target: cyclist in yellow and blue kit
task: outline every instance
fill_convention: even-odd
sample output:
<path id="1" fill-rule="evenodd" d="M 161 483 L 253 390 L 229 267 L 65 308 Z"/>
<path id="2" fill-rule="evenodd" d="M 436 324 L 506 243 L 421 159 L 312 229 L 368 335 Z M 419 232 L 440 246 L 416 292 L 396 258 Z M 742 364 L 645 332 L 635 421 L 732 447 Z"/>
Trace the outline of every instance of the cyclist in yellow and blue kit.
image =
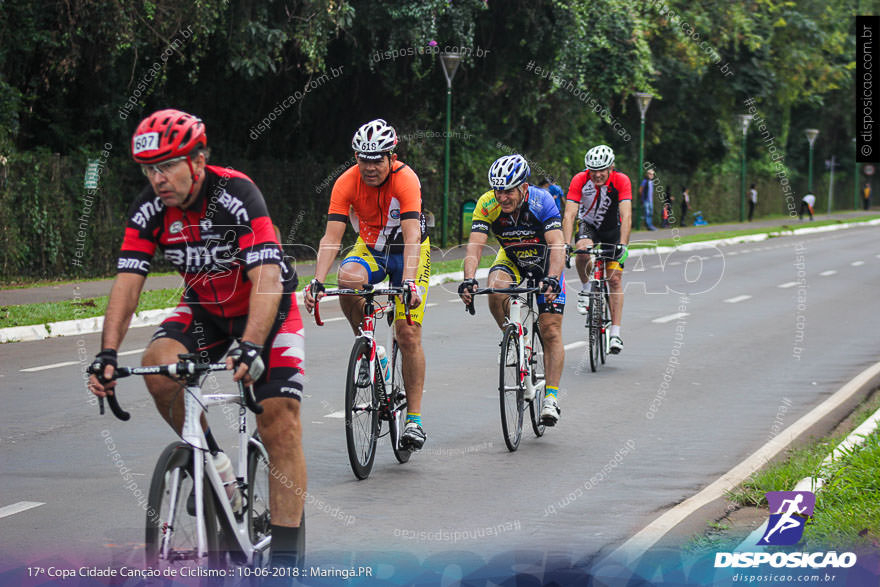
<path id="1" fill-rule="evenodd" d="M 527 161 L 520 155 L 508 155 L 493 162 L 488 175 L 491 189 L 480 197 L 474 211 L 471 234 L 464 263 L 464 280 L 458 289 L 464 304 L 469 304 L 478 283 L 474 278 L 478 262 L 491 230 L 501 246 L 490 270 L 487 284 L 491 288 L 511 287 L 529 276 L 538 280 L 543 293 L 538 296 L 539 326 L 545 352 L 546 395 L 541 410 L 541 422 L 549 426 L 555 425 L 560 415 L 557 394 L 564 361 L 561 327 L 565 300 L 565 286 L 562 274 L 564 263 L 564 245 L 560 213 L 551 195 L 546 190 L 527 184 L 530 172 Z M 490 310 L 498 325 L 503 328 L 509 306 L 509 296 L 502 294 L 489 294 Z"/>

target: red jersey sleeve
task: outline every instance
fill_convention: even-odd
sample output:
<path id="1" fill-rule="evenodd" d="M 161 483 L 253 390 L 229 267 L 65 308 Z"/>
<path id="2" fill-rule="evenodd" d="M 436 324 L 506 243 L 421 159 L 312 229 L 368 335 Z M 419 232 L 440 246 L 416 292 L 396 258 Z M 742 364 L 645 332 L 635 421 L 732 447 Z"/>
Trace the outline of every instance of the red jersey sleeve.
<path id="1" fill-rule="evenodd" d="M 615 171 L 613 181 L 614 185 L 618 192 L 618 197 L 619 201 L 632 200 L 631 181 L 625 174 Z"/>
<path id="2" fill-rule="evenodd" d="M 587 180 L 587 172 L 583 171 L 575 175 L 571 181 L 567 197 L 567 201 L 581 202 L 582 196 L 582 190 Z"/>

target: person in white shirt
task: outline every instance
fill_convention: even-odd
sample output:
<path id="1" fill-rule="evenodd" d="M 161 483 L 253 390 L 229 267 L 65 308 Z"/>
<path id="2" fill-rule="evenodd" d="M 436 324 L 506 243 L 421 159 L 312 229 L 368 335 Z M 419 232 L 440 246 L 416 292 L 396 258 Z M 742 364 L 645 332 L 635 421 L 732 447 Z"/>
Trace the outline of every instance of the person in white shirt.
<path id="1" fill-rule="evenodd" d="M 815 196 L 812 194 L 806 194 L 802 199 L 799 209 L 798 215 L 800 220 L 803 220 L 803 216 L 805 209 L 808 213 L 811 221 L 814 221 L 813 214 L 813 208 L 815 204 Z"/>

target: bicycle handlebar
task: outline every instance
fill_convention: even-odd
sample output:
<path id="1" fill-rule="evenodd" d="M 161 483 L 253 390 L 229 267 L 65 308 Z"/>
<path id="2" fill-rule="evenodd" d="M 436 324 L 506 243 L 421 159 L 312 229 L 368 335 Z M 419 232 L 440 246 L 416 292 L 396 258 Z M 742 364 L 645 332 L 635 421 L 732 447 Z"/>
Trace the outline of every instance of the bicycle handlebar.
<path id="1" fill-rule="evenodd" d="M 601 259 L 608 261 L 615 261 L 616 257 L 610 255 L 617 255 L 627 245 L 617 244 L 597 244 L 585 249 L 576 249 L 571 251 L 571 255 L 594 255 Z"/>
<path id="2" fill-rule="evenodd" d="M 196 377 L 204 373 L 227 370 L 226 363 L 203 363 L 194 361 L 190 359 L 181 358 L 178 363 L 162 365 L 139 367 L 119 367 L 115 369 L 112 380 L 120 379 L 135 375 L 162 375 L 174 378 L 185 377 Z M 251 386 L 246 386 L 239 380 L 240 392 L 243 396 L 246 406 L 256 414 L 262 414 L 263 406 L 256 403 Z M 123 421 L 128 421 L 132 415 L 122 409 L 114 393 L 106 396 L 111 410 L 116 417 Z M 98 375 L 91 364 L 85 371 L 89 374 Z M 104 415 L 102 398 L 99 398 L 99 414 Z"/>
<path id="3" fill-rule="evenodd" d="M 484 294 L 502 294 L 515 295 L 533 293 L 541 293 L 541 288 L 537 287 L 512 287 L 510 288 L 483 288 L 470 292 L 472 296 Z M 475 315 L 475 310 L 473 298 L 470 303 L 466 305 L 466 309 L 471 315 Z"/>
<path id="4" fill-rule="evenodd" d="M 410 312 L 411 291 L 408 287 L 399 286 L 384 288 L 374 288 L 371 284 L 366 284 L 363 289 L 340 288 L 329 290 L 323 292 L 325 296 L 339 296 L 348 295 L 366 297 L 372 298 L 377 295 L 393 297 L 399 295 L 403 297 L 402 303 L 404 307 L 405 317 L 409 326 L 413 324 Z M 320 299 L 315 297 L 314 315 L 317 326 L 323 326 L 324 324 L 320 317 L 319 305 Z"/>

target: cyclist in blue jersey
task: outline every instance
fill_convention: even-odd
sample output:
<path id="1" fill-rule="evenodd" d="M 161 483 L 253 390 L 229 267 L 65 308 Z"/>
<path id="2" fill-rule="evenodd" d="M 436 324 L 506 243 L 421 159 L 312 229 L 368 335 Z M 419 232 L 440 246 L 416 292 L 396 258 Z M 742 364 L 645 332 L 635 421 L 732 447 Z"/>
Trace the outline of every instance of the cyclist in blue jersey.
<path id="1" fill-rule="evenodd" d="M 491 188 L 480 197 L 475 209 L 463 272 L 464 280 L 458 290 L 465 304 L 471 303 L 478 282 L 474 278 L 483 247 L 487 243 L 489 232 L 493 232 L 501 247 L 489 272 L 488 283 L 489 288 L 505 288 L 514 286 L 529 276 L 537 278 L 544 294 L 538 296 L 539 324 L 545 352 L 546 395 L 541 410 L 541 422 L 549 426 L 555 425 L 560 415 L 557 395 L 564 362 L 561 328 L 565 299 L 565 285 L 562 275 L 565 251 L 560 213 L 549 192 L 527 183 L 530 171 L 527 161 L 520 155 L 508 155 L 493 162 L 488 175 Z M 509 296 L 502 294 L 489 294 L 489 309 L 502 330 L 509 310 Z"/>

